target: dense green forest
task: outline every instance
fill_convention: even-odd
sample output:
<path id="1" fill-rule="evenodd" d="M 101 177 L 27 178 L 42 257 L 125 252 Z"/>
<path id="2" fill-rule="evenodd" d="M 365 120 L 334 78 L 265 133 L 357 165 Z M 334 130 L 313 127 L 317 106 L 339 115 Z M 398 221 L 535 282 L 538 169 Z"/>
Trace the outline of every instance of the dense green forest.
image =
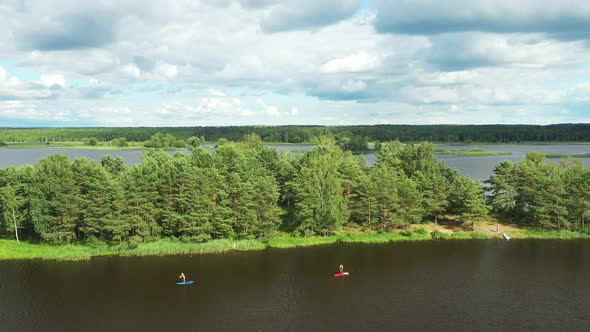
<path id="1" fill-rule="evenodd" d="M 302 236 L 329 235 L 347 225 L 386 232 L 429 221 L 455 220 L 469 228 L 487 215 L 490 210 L 496 215 L 522 225 L 547 229 L 581 229 L 590 209 L 590 172 L 577 161 L 568 160 L 558 165 L 546 165 L 542 155 L 531 152 L 521 164 L 501 163 L 489 181 L 487 204 L 480 184 L 460 174 L 434 158 L 432 143 L 424 142 L 416 145 L 391 142 L 382 144 L 376 164 L 369 168 L 364 160 L 342 150 L 332 136 L 322 136 L 315 141 L 316 148 L 303 154 L 280 153 L 264 146 L 259 136 L 250 134 L 240 142 L 221 141 L 213 152 L 194 145 L 191 155 L 180 153 L 173 155 L 160 151 L 146 152 L 141 163 L 131 167 L 126 166 L 121 158 L 103 157 L 100 163 L 81 158 L 70 161 L 66 155 L 54 154 L 32 165 L 0 169 L 0 234 L 4 237 L 17 237 L 51 243 L 68 243 L 100 240 L 113 243 L 150 241 L 162 237 L 173 237 L 184 241 L 197 242 L 223 238 L 239 239 L 268 238 L 280 232 Z"/>
<path id="2" fill-rule="evenodd" d="M 240 141 L 246 134 L 255 133 L 265 142 L 274 143 L 310 143 L 314 137 L 330 134 L 340 141 L 358 143 L 359 140 L 416 142 L 427 141 L 438 143 L 462 143 L 479 142 L 502 143 L 535 142 L 590 142 L 590 124 L 558 124 L 545 126 L 529 125 L 382 125 L 360 126 L 237 126 L 215 127 L 150 127 L 116 128 L 8 128 L 0 129 L 0 142 L 36 142 L 79 141 L 90 138 L 95 138 L 101 142 L 109 142 L 115 139 L 123 138 L 130 142 L 141 142 L 149 140 L 153 135 L 159 133 L 172 135 L 177 140 L 185 141 L 190 137 L 204 137 L 206 141 L 215 142 L 222 138 L 232 141 Z"/>

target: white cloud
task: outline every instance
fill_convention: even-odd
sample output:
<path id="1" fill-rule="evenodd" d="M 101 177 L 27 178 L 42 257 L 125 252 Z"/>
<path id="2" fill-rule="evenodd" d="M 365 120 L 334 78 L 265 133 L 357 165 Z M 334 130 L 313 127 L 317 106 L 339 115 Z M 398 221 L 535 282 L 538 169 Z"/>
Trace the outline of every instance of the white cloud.
<path id="1" fill-rule="evenodd" d="M 372 70 L 378 68 L 381 64 L 381 59 L 379 56 L 370 54 L 364 51 L 363 51 L 356 54 L 347 56 L 341 58 L 333 59 L 327 62 L 321 66 L 320 71 L 327 73 L 356 72 L 362 72 Z"/>
<path id="2" fill-rule="evenodd" d="M 139 79 L 141 76 L 141 71 L 137 65 L 133 64 L 125 64 L 121 69 L 122 73 L 128 77 L 131 78 L 135 79 Z"/>
<path id="3" fill-rule="evenodd" d="M 358 92 L 365 90 L 367 86 L 365 82 L 358 80 L 347 80 L 341 84 L 341 87 L 342 91 L 349 93 L 353 93 Z"/>
<path id="4" fill-rule="evenodd" d="M 158 64 L 155 69 L 155 73 L 167 79 L 175 79 L 178 74 L 178 70 L 176 66 L 165 63 L 158 63 Z"/>
<path id="5" fill-rule="evenodd" d="M 279 111 L 278 107 L 271 105 L 269 105 L 259 98 L 256 100 L 256 104 L 261 107 L 262 111 L 265 115 L 276 117 L 280 116 L 281 112 Z"/>
<path id="6" fill-rule="evenodd" d="M 0 100 L 15 100 L 42 99 L 57 98 L 59 91 L 65 84 L 65 80 L 58 75 L 48 75 L 42 74 L 40 80 L 32 83 L 30 82 L 23 81 L 16 77 L 9 74 L 4 68 L 0 66 Z"/>
<path id="7" fill-rule="evenodd" d="M 30 101 L 10 100 L 8 101 L 0 101 L 0 117 L 4 118 L 19 119 L 38 119 L 44 115 L 37 110 L 38 102 Z"/>
<path id="8" fill-rule="evenodd" d="M 64 87 L 66 82 L 63 76 L 64 75 L 54 74 L 42 74 L 40 77 L 39 81 L 37 83 L 45 87 L 46 87 L 50 88 L 55 86 L 63 88 Z"/>
<path id="9" fill-rule="evenodd" d="M 80 119 L 79 125 L 106 124 L 109 117 L 134 125 L 250 124 L 323 123 L 416 123 L 432 116 L 433 121 L 489 123 L 535 119 L 537 109 L 550 120 L 561 121 L 583 118 L 589 93 L 584 84 L 590 76 L 590 43 L 587 35 L 587 5 L 579 0 L 571 3 L 526 0 L 521 2 L 503 0 L 471 2 L 455 0 L 449 2 L 417 1 L 370 1 L 370 10 L 358 10 L 362 1 L 230 0 L 113 1 L 31 0 L 24 7 L 20 2 L 0 3 L 0 19 L 5 33 L 0 34 L 0 56 L 10 64 L 0 68 L 0 100 L 18 101 L 59 118 Z M 515 17 L 524 19 L 518 26 Z M 52 119 L 38 114 L 38 119 Z"/>

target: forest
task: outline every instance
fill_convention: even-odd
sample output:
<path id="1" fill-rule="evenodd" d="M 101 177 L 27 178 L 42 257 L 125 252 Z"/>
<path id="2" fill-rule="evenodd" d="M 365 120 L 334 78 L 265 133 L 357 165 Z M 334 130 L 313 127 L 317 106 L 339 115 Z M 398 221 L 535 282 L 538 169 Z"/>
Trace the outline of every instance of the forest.
<path id="1" fill-rule="evenodd" d="M 259 135 L 249 134 L 240 142 L 220 141 L 212 152 L 195 144 L 189 154 L 179 152 L 173 155 L 160 150 L 146 151 L 140 164 L 128 167 L 121 158 L 103 157 L 100 163 L 82 157 L 71 161 L 66 155 L 54 154 L 32 165 L 0 169 L 0 233 L 2 237 L 26 239 L 54 244 L 99 241 L 110 243 L 132 243 L 147 242 L 162 238 L 173 238 L 186 242 L 203 242 L 213 239 L 267 239 L 279 234 L 298 236 L 321 236 L 333 234 L 344 227 L 354 227 L 370 231 L 387 232 L 426 222 L 460 222 L 467 230 L 485 218 L 500 218 L 522 226 L 543 229 L 583 230 L 590 211 L 590 171 L 577 161 L 567 159 L 559 164 L 546 165 L 543 155 L 532 152 L 519 164 L 505 162 L 497 166 L 492 177 L 483 186 L 434 158 L 432 143 L 402 144 L 398 141 L 383 143 L 375 164 L 369 168 L 363 158 L 342 150 L 333 136 L 325 135 L 315 139 L 315 148 L 305 153 L 281 153 L 265 146 Z"/>
<path id="2" fill-rule="evenodd" d="M 255 133 L 266 143 L 311 143 L 314 138 L 323 135 L 332 135 L 339 140 L 395 141 L 412 142 L 430 141 L 436 143 L 468 143 L 477 142 L 481 143 L 560 142 L 590 142 L 590 124 L 557 124 L 544 126 L 534 125 L 382 125 L 360 126 L 234 126 L 212 127 L 145 127 L 123 128 L 6 128 L 0 129 L 0 142 L 11 143 L 43 143 L 75 141 L 79 142 L 85 139 L 93 138 L 100 142 L 108 142 L 122 138 L 130 142 L 143 142 L 149 140 L 155 134 L 171 135 L 177 140 L 185 141 L 192 136 L 202 137 L 208 142 L 216 142 L 222 138 L 232 141 L 240 141 L 246 134 Z"/>

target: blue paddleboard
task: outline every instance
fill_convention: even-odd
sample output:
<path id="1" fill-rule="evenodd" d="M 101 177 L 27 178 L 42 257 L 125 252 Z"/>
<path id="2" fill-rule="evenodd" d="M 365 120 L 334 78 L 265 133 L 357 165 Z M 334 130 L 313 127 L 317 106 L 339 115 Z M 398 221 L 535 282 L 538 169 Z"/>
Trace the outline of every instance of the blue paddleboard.
<path id="1" fill-rule="evenodd" d="M 177 285 L 187 285 L 192 284 L 195 282 L 192 280 L 188 280 L 190 281 L 180 282 L 176 282 Z"/>
<path id="2" fill-rule="evenodd" d="M 508 240 L 510 239 L 509 235 L 506 233 L 504 233 L 502 234 L 505 239 Z"/>

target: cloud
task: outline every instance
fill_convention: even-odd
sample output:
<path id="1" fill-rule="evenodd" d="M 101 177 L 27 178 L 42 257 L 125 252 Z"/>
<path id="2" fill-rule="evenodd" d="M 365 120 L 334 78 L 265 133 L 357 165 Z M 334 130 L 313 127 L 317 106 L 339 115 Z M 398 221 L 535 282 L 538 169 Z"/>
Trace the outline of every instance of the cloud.
<path id="1" fill-rule="evenodd" d="M 3 24 L 0 42 L 0 101 L 20 102 L 21 112 L 38 118 L 22 124 L 42 124 L 48 113 L 62 114 L 66 125 L 102 125 L 122 123 L 133 125 L 185 125 L 270 124 L 411 123 L 426 121 L 455 123 L 518 122 L 536 118 L 536 110 L 554 121 L 588 117 L 586 77 L 590 77 L 590 40 L 586 35 L 590 29 L 584 27 L 588 5 L 581 1 L 549 2 L 545 0 L 513 2 L 505 0 L 472 2 L 453 0 L 442 3 L 432 1 L 272 0 L 172 0 L 167 2 L 139 0 L 101 0 L 92 2 L 73 0 L 0 0 L 0 20 Z M 16 118 L 2 123 L 22 123 Z"/>
<path id="2" fill-rule="evenodd" d="M 38 119 L 44 115 L 37 110 L 38 102 L 32 101 L 28 101 L 14 100 L 4 101 L 0 100 L 0 118 L 19 119 Z"/>
<path id="3" fill-rule="evenodd" d="M 538 105 L 556 105 L 560 103 L 564 97 L 562 92 L 549 92 L 544 89 L 533 86 L 516 88 L 512 87 L 492 87 L 480 85 L 461 85 L 459 86 L 449 86 L 445 87 L 437 86 L 405 87 L 402 91 L 402 95 L 410 102 L 424 104 L 458 104 L 471 106 L 484 105 L 488 106 L 493 105 L 497 106 L 504 105 L 527 105 L 533 102 Z M 451 111 L 457 111 L 456 107 Z"/>
<path id="4" fill-rule="evenodd" d="M 133 111 L 127 107 L 88 107 L 78 112 L 78 117 L 82 120 L 86 121 L 90 120 L 101 125 L 119 127 L 136 125 L 137 121 L 137 118 L 141 116 L 138 111 Z"/>
<path id="5" fill-rule="evenodd" d="M 102 47 L 115 40 L 115 31 L 117 23 L 108 13 L 77 13 L 75 14 L 65 15 L 49 21 L 43 21 L 29 27 L 18 35 L 18 40 L 21 48 L 25 50 L 36 50 L 47 51 L 81 49 Z"/>
<path id="6" fill-rule="evenodd" d="M 441 70 L 447 70 L 451 71 L 490 66 L 506 66 L 533 67 L 562 66 L 580 61 L 572 54 L 578 54 L 585 51 L 579 42 L 559 42 L 549 39 L 544 39 L 539 36 L 531 35 L 504 35 L 473 32 L 469 33 L 448 34 L 432 37 L 432 47 L 426 53 L 426 61 Z M 569 52 L 563 52 L 566 48 Z"/>
<path id="7" fill-rule="evenodd" d="M 210 90 L 207 95 L 201 98 L 197 103 L 192 102 L 168 102 L 162 103 L 156 114 L 157 118 L 168 119 L 173 119 L 177 121 L 200 120 L 220 119 L 228 117 L 249 117 L 258 114 L 247 106 L 239 99 L 216 90 Z"/>
<path id="8" fill-rule="evenodd" d="M 585 34 L 585 39 L 590 26 L 590 2 L 583 1 L 523 0 L 519 1 L 505 0 L 482 0 L 478 1 L 464 0 L 449 0 L 445 1 L 431 0 L 401 0 L 397 1 L 381 0 L 372 1 L 377 11 L 377 18 L 375 22 L 376 31 L 383 33 L 414 34 L 439 34 L 453 32 L 475 31 L 497 33 L 542 33 L 553 34 L 565 38 Z"/>
<path id="9" fill-rule="evenodd" d="M 40 99 L 53 99 L 58 97 L 65 84 L 65 80 L 59 75 L 51 75 L 43 74 L 37 82 L 27 82 L 22 80 L 15 76 L 11 76 L 4 68 L 0 66 L 0 100 L 7 100 L 12 101 Z"/>
<path id="10" fill-rule="evenodd" d="M 40 109 L 41 105 L 39 101 L 27 101 L 17 100 L 1 101 L 0 99 L 0 118 L 11 120 L 33 120 L 37 121 L 41 119 L 44 121 L 50 121 L 69 122 L 72 120 L 71 113 L 67 111 L 55 111 L 44 109 L 45 108 Z"/>
<path id="11" fill-rule="evenodd" d="M 371 80 L 366 81 L 352 78 L 343 78 L 345 79 L 327 80 L 316 82 L 308 83 L 307 94 L 311 95 L 323 100 L 337 100 L 366 101 L 374 101 L 379 98 L 388 95 L 387 88 Z"/>
<path id="12" fill-rule="evenodd" d="M 360 8 L 361 0 L 326 0 L 322 1 L 310 0 L 285 0 L 283 1 L 278 1 L 267 9 L 262 18 L 260 24 L 264 32 L 276 32 L 305 29 L 311 29 L 318 28 L 335 23 L 350 17 Z M 263 1 L 262 4 L 269 5 L 269 1 Z M 246 1 L 251 3 L 254 1 Z M 255 2 L 260 3 L 260 1 Z"/>
<path id="13" fill-rule="evenodd" d="M 40 77 L 39 81 L 37 83 L 45 87 L 50 88 L 63 88 L 65 85 L 65 80 L 63 76 L 64 75 L 54 74 L 42 74 Z"/>
<path id="14" fill-rule="evenodd" d="M 21 55 L 19 65 L 23 67 L 37 68 L 37 69 L 48 72 L 56 72 L 64 74 L 79 75 L 89 76 L 93 78 L 98 75 L 109 73 L 117 69 L 119 65 L 119 58 L 109 51 L 98 49 L 89 49 L 87 50 L 45 52 L 35 51 L 29 52 Z"/>
<path id="15" fill-rule="evenodd" d="M 347 56 L 330 60 L 321 66 L 320 71 L 326 73 L 358 72 L 362 72 L 372 70 L 378 68 L 381 64 L 381 59 L 379 56 L 370 54 L 364 51 Z"/>
<path id="16" fill-rule="evenodd" d="M 78 89 L 78 93 L 81 98 L 88 99 L 99 99 L 104 97 L 109 94 L 113 94 L 118 92 L 110 86 L 104 82 L 94 79 L 89 80 L 89 84 Z"/>
<path id="17" fill-rule="evenodd" d="M 263 114 L 274 117 L 277 117 L 281 115 L 281 113 L 278 108 L 278 107 L 271 105 L 269 105 L 260 98 L 256 98 L 256 104 L 261 107 L 262 111 Z"/>

